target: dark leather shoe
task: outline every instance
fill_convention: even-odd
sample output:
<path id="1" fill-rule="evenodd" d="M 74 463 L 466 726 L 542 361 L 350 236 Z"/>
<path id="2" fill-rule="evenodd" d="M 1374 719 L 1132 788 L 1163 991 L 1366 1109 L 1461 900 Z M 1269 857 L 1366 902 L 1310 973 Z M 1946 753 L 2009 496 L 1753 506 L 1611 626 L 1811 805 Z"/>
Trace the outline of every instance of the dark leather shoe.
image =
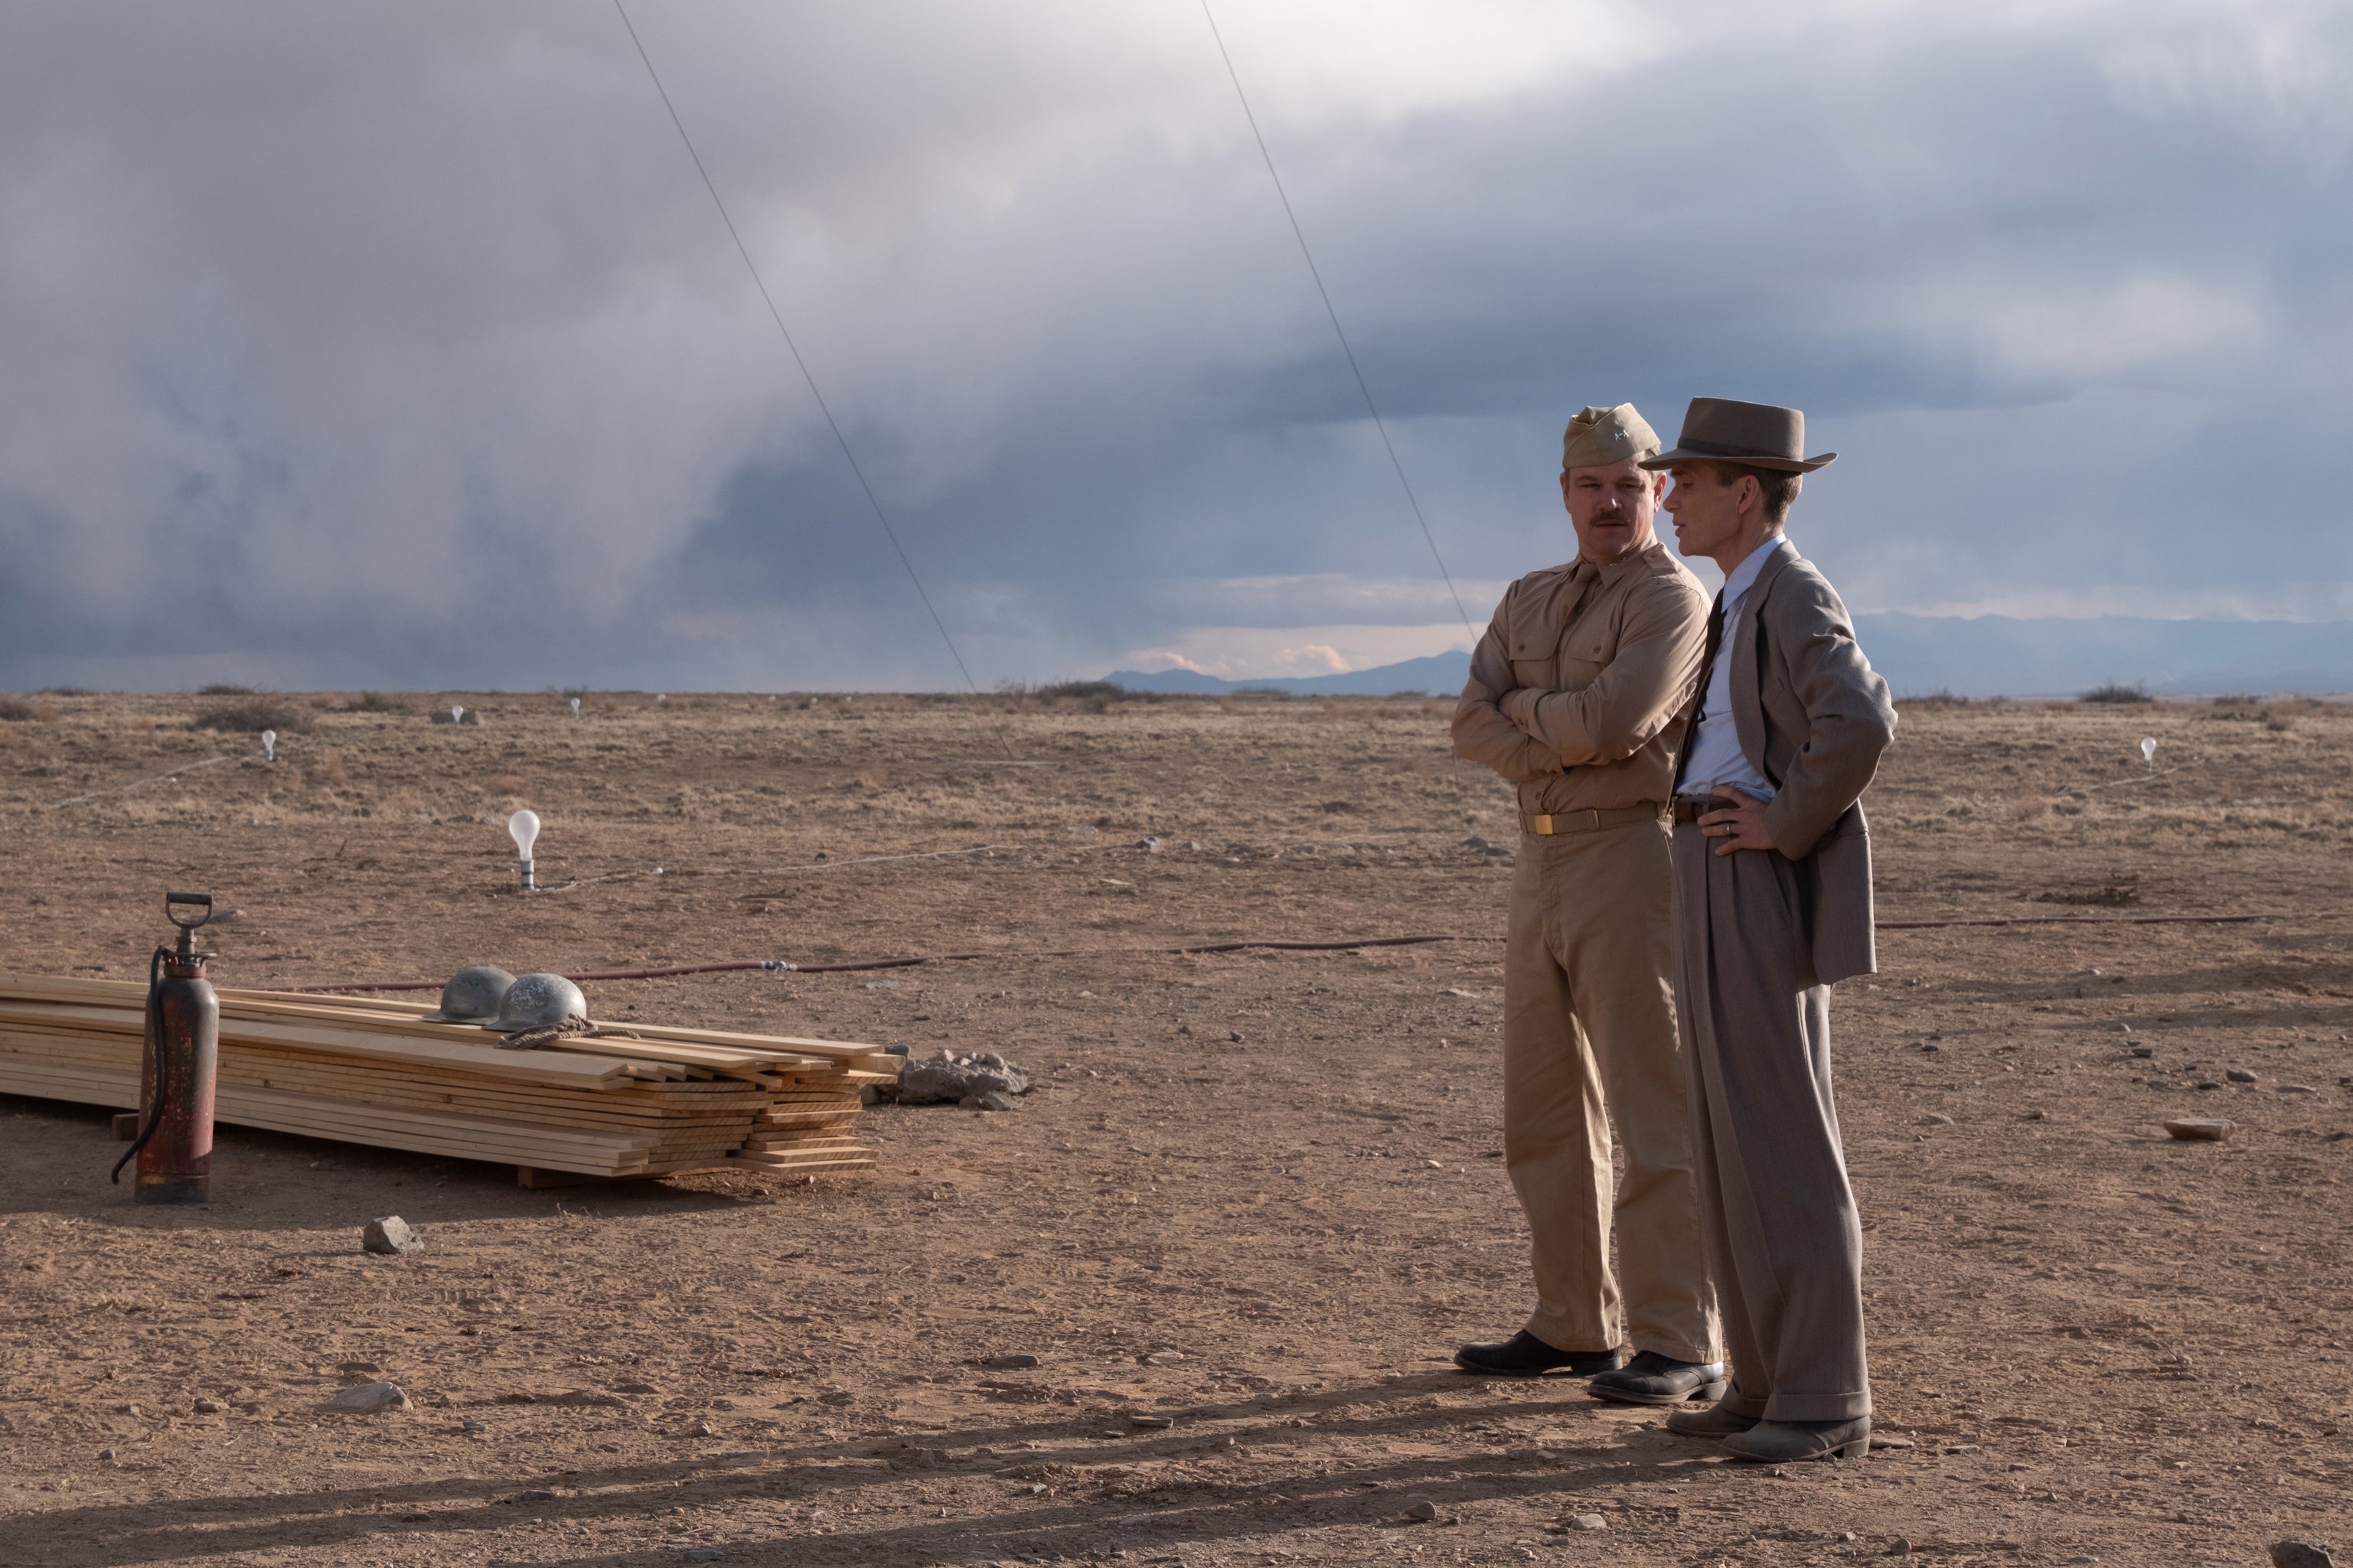
<path id="1" fill-rule="evenodd" d="M 1646 1405 L 1675 1405 L 1693 1400 L 1716 1401 L 1724 1397 L 1727 1384 L 1723 1363 L 1696 1363 L 1675 1360 L 1655 1352 L 1643 1351 L 1623 1367 L 1594 1377 L 1588 1386 L 1593 1396 L 1606 1401 Z"/>
<path id="2" fill-rule="evenodd" d="M 1725 1438 L 1748 1431 L 1758 1424 L 1761 1418 L 1731 1411 L 1725 1401 L 1720 1399 L 1715 1405 L 1704 1408 L 1676 1410 L 1666 1417 L 1667 1430 L 1687 1436 L 1719 1439 Z"/>
<path id="3" fill-rule="evenodd" d="M 1869 1449 L 1870 1417 L 1864 1416 L 1835 1421 L 1760 1421 L 1746 1431 L 1726 1438 L 1724 1447 L 1737 1458 L 1756 1462 L 1784 1462 L 1865 1457 Z"/>
<path id="4" fill-rule="evenodd" d="M 1524 1329 L 1507 1342 L 1466 1343 L 1454 1354 L 1455 1364 L 1465 1371 L 1491 1375 L 1535 1376 L 1558 1371 L 1584 1377 L 1617 1369 L 1624 1361 L 1622 1347 L 1596 1352 L 1572 1352 L 1558 1350 Z"/>

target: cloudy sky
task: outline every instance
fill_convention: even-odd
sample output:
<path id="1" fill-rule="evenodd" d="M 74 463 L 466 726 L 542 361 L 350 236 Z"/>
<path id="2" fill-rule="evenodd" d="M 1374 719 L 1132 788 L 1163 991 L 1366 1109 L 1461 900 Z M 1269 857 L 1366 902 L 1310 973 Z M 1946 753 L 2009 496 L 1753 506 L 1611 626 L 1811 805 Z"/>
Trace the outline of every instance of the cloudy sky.
<path id="1" fill-rule="evenodd" d="M 1792 531 L 1861 611 L 2337 619 L 2353 616 L 2346 438 L 2353 410 L 2353 10 L 2333 0 L 1591 2 L 1219 0 L 1218 18 L 1358 355 L 1474 619 L 1512 575 L 1567 552 L 1553 477 L 1566 414 L 1630 398 L 1669 435 L 1695 393 L 1799 404 L 1838 464 L 1810 484 Z M 230 679 L 286 687 L 955 687 L 958 674 L 846 466 L 609 4 L 27 3 L 0 55 L 0 685 L 169 686 Z M 1197 0 L 980 0 L 836 5 L 635 0 L 630 14 L 825 396 L 980 684 L 1186 662 L 1221 674 L 1312 673 L 1461 647 L 1466 637 L 1343 362 Z"/>

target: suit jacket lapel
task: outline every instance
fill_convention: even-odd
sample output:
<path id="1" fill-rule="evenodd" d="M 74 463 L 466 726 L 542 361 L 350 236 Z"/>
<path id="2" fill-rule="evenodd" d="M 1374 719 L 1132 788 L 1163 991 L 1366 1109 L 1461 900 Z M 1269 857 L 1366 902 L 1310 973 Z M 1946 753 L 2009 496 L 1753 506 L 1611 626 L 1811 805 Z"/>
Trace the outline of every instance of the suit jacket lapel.
<path id="1" fill-rule="evenodd" d="M 1741 608 L 1729 637 L 1731 700 L 1736 734 L 1744 754 L 1757 773 L 1778 787 L 1779 780 L 1767 766 L 1767 728 L 1761 699 L 1759 661 L 1757 658 L 1758 618 L 1775 583 L 1795 552 L 1776 542 L 1773 552 L 1743 598 Z"/>

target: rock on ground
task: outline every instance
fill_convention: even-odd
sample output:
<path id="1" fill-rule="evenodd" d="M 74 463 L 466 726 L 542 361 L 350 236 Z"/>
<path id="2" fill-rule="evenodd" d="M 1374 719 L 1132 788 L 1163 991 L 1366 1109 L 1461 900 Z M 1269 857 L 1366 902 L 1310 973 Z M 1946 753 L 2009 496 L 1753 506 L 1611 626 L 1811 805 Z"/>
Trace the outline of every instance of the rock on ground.
<path id="1" fill-rule="evenodd" d="M 1004 1110 L 1013 1107 L 1011 1097 L 1027 1093 L 1031 1086 L 1028 1074 L 993 1052 L 967 1055 L 944 1050 L 938 1058 L 910 1062 L 898 1078 L 895 1097 L 901 1105 L 946 1104 L 963 1105 L 994 1095 L 1003 1103 L 976 1105 L 976 1109 Z M 880 1086 L 887 1093 L 892 1086 Z"/>
<path id="2" fill-rule="evenodd" d="M 373 1412 L 390 1409 L 405 1410 L 412 1407 L 409 1399 L 398 1385 L 386 1382 L 373 1382 L 344 1389 L 329 1402 L 332 1408 L 344 1411 Z"/>
<path id="3" fill-rule="evenodd" d="M 421 1250 L 426 1244 L 402 1218 L 394 1215 L 372 1220 L 363 1229 L 363 1246 L 367 1252 L 383 1255 L 399 1255 Z"/>

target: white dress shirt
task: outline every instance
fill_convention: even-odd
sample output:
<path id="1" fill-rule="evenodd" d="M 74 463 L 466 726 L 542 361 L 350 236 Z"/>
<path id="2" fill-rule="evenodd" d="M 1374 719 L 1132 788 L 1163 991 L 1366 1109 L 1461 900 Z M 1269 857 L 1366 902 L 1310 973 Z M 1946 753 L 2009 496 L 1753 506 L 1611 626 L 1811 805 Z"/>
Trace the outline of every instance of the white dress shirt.
<path id="1" fill-rule="evenodd" d="M 1771 800 L 1777 793 L 1773 785 L 1757 773 L 1739 745 L 1731 700 L 1731 652 L 1742 604 L 1766 564 L 1779 552 L 1789 549 L 1786 537 L 1778 535 L 1746 556 L 1726 577 L 1722 593 L 1724 620 L 1722 637 L 1707 677 L 1704 699 L 1676 794 L 1680 795 L 1706 795 L 1717 786 L 1731 786 L 1757 800 Z"/>

